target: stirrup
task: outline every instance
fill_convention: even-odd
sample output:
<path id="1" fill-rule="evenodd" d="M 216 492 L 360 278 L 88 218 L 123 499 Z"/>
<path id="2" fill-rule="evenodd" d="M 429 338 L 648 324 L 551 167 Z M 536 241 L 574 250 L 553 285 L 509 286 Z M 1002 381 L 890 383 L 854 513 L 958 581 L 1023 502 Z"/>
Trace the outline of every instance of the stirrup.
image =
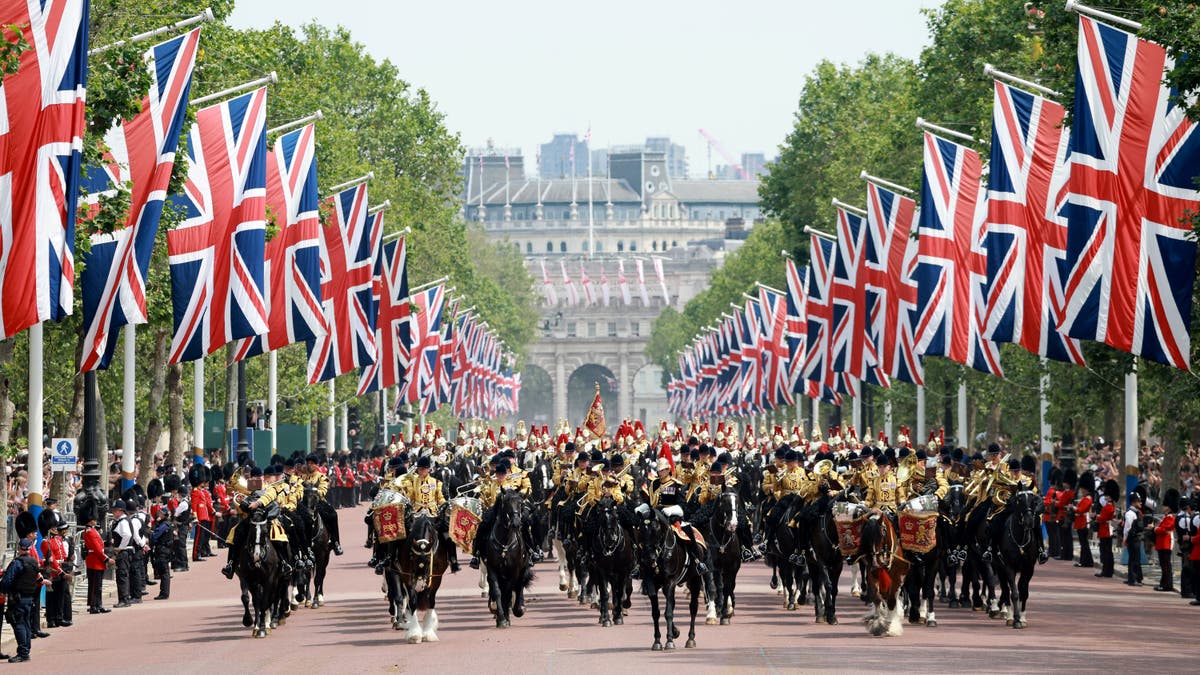
<path id="1" fill-rule="evenodd" d="M 472 556 L 468 564 L 469 567 L 473 569 L 480 569 L 480 561 L 478 556 Z"/>
<path id="2" fill-rule="evenodd" d="M 222 568 L 221 573 L 228 579 L 232 580 L 234 573 L 234 567 L 232 562 L 228 563 Z"/>
<path id="3" fill-rule="evenodd" d="M 987 562 L 991 562 L 993 554 L 990 548 L 983 552 L 981 557 L 983 561 Z"/>

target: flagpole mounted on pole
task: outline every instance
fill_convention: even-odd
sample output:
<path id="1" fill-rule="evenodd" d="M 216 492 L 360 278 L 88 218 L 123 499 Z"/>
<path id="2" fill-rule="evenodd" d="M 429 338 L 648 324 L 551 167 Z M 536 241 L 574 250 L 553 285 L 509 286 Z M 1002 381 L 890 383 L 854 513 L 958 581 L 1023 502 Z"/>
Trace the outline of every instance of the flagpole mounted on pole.
<path id="1" fill-rule="evenodd" d="M 240 359 L 237 363 L 237 386 L 238 390 L 237 399 L 238 410 L 236 411 L 238 423 L 238 439 L 235 457 L 238 464 L 248 463 L 251 458 L 251 451 L 248 438 L 250 432 L 248 424 L 247 411 L 247 400 L 245 376 L 245 361 Z"/>
<path id="2" fill-rule="evenodd" d="M 36 517 L 42 509 L 44 482 L 43 472 L 44 376 L 44 324 L 39 322 L 29 328 L 28 417 L 27 502 L 30 513 Z"/>
<path id="3" fill-rule="evenodd" d="M 73 505 L 78 524 L 84 525 L 91 517 L 102 523 L 108 510 L 106 490 L 101 488 L 101 477 L 99 467 L 98 430 L 96 391 L 96 375 L 94 370 L 89 370 L 84 373 L 84 417 L 80 452 L 82 487 L 76 494 Z"/>
<path id="4" fill-rule="evenodd" d="M 916 416 L 916 440 L 923 442 L 927 437 L 925 387 L 924 385 L 917 385 L 917 396 L 916 405 L 917 409 Z"/>
<path id="5" fill-rule="evenodd" d="M 136 482 L 135 421 L 136 390 L 135 386 L 136 368 L 136 324 L 129 323 L 124 328 L 123 400 L 122 405 L 122 448 L 121 469 L 122 473 L 121 488 L 122 494 Z"/>
<path id="6" fill-rule="evenodd" d="M 1132 493 L 1137 486 L 1139 477 L 1138 418 L 1138 384 L 1137 361 L 1135 357 L 1132 370 L 1125 375 L 1124 406 L 1124 443 L 1123 452 L 1125 479 L 1126 504 L 1128 504 L 1128 495 Z"/>
<path id="7" fill-rule="evenodd" d="M 88 57 L 96 56 L 110 50 L 129 44 L 135 44 L 177 30 L 181 30 L 196 24 L 212 22 L 215 18 L 210 7 L 206 8 L 199 14 L 166 26 L 151 30 L 114 43 L 89 50 Z"/>
<path id="8" fill-rule="evenodd" d="M 194 379 L 193 386 L 193 423 L 192 427 L 193 437 L 193 454 L 202 455 L 204 448 L 204 400 L 205 382 L 204 359 L 200 358 L 193 362 Z"/>

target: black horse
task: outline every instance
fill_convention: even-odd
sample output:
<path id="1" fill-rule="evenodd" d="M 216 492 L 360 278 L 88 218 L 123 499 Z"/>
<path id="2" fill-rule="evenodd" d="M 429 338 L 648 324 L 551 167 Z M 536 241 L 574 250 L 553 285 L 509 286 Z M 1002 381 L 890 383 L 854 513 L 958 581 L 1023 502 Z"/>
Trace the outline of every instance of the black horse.
<path id="1" fill-rule="evenodd" d="M 698 607 L 700 590 L 703 584 L 701 577 L 674 529 L 661 511 L 644 504 L 637 509 L 641 517 L 639 529 L 642 592 L 649 597 L 655 627 L 652 651 L 675 650 L 674 640 L 680 633 L 675 624 L 676 586 L 687 584 L 690 595 L 690 626 L 686 648 L 695 647 L 695 623 Z M 667 637 L 664 648 L 660 626 L 660 609 L 658 595 L 661 591 L 664 596 Z"/>
<path id="2" fill-rule="evenodd" d="M 1010 499 L 998 549 L 999 557 L 994 566 L 1001 590 L 999 604 L 1006 617 L 1007 623 L 1016 629 L 1026 628 L 1028 624 L 1025 614 L 1025 607 L 1029 594 L 1029 585 L 1037 565 L 1039 555 L 1040 511 L 1043 505 L 1042 501 L 1033 491 L 1023 490 L 1018 492 Z"/>
<path id="3" fill-rule="evenodd" d="M 944 556 L 942 554 L 942 542 L 938 541 L 928 552 L 917 552 L 904 549 L 904 555 L 911 565 L 905 579 L 904 589 L 908 599 L 908 620 L 911 625 L 923 623 L 920 614 L 923 605 L 925 610 L 924 624 L 928 627 L 937 627 L 934 603 L 936 595 L 936 585 L 937 575 Z"/>
<path id="4" fill-rule="evenodd" d="M 495 613 L 497 628 L 510 627 L 510 614 L 519 618 L 524 615 L 524 592 L 532 583 L 533 573 L 523 534 L 524 499 L 518 492 L 505 490 L 501 493 L 494 506 L 495 519 L 491 529 L 482 545 L 482 558 L 486 565 L 489 589 L 489 606 Z"/>
<path id="5" fill-rule="evenodd" d="M 741 499 L 737 492 L 726 488 L 718 497 L 711 516 L 707 535 L 709 539 L 709 555 L 712 566 L 714 589 L 714 597 L 710 599 L 715 603 L 716 612 L 720 625 L 728 625 L 734 615 L 736 579 L 742 563 L 741 549 L 737 531 L 746 518 Z"/>
<path id="6" fill-rule="evenodd" d="M 315 487 L 311 485 L 306 485 L 301 503 L 305 516 L 312 525 L 313 532 L 309 545 L 313 553 L 314 559 L 312 567 L 304 569 L 301 573 L 301 582 L 299 593 L 303 598 L 306 605 L 317 608 L 323 605 L 324 582 L 327 572 L 332 546 L 330 535 L 317 511 L 320 498 Z"/>
<path id="7" fill-rule="evenodd" d="M 967 558 L 967 547 L 961 536 L 962 530 L 960 524 L 966 510 L 966 499 L 964 486 L 960 484 L 953 484 L 939 504 L 939 517 L 937 529 L 937 536 L 941 553 L 939 560 L 939 599 L 947 602 L 950 608 L 957 608 L 960 604 L 957 585 L 959 574 Z M 964 579 L 964 594 L 966 584 Z"/>
<path id="8" fill-rule="evenodd" d="M 816 509 L 815 519 L 812 526 L 808 529 L 809 545 L 805 554 L 808 573 L 811 580 L 814 600 L 815 622 L 831 625 L 837 625 L 836 608 L 838 586 L 844 563 L 844 558 L 839 549 L 839 540 L 831 509 L 823 502 Z"/>
<path id="9" fill-rule="evenodd" d="M 436 596 L 449 562 L 449 553 L 441 544 L 439 525 L 439 516 L 435 517 L 424 511 L 419 511 L 407 518 L 405 539 L 395 542 L 392 569 L 388 571 L 394 573 L 406 606 L 393 616 L 393 627 L 399 629 L 403 624 L 403 617 L 406 609 L 408 614 L 406 639 L 409 644 L 438 641 L 437 630 Z M 419 619 L 418 612 L 425 612 L 424 622 Z"/>
<path id="10" fill-rule="evenodd" d="M 629 608 L 632 589 L 631 575 L 636 562 L 633 537 L 623 522 L 621 507 L 610 497 L 605 496 L 593 507 L 589 518 L 587 539 L 589 548 L 590 581 L 599 589 L 600 624 L 606 627 L 623 624 L 624 610 Z"/>
<path id="11" fill-rule="evenodd" d="M 791 501 L 776 503 L 772 508 L 775 514 L 773 518 L 764 518 L 764 527 L 768 535 L 765 550 L 764 561 L 772 570 L 771 587 L 776 588 L 782 582 L 785 600 L 785 609 L 795 611 L 798 605 L 807 605 L 807 584 L 809 572 L 802 533 L 789 523 L 788 511 Z M 794 497 L 785 497 L 784 500 L 794 500 Z"/>
<path id="12" fill-rule="evenodd" d="M 249 528 L 244 545 L 235 564 L 235 571 L 239 579 L 244 613 L 242 622 L 244 626 L 251 627 L 253 636 L 257 638 L 266 637 L 268 630 L 277 626 L 277 606 L 286 583 L 282 570 L 282 558 L 270 538 L 272 523 L 268 508 L 259 508 L 240 526 Z"/>

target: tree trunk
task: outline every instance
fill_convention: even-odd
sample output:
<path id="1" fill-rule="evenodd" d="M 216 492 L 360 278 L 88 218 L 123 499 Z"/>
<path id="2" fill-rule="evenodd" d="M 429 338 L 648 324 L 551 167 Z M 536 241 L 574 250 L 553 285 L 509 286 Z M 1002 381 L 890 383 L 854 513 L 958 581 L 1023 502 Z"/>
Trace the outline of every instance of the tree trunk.
<path id="1" fill-rule="evenodd" d="M 144 435 L 138 444 L 140 455 L 140 467 L 137 478 L 138 483 L 144 486 L 148 484 L 154 473 L 155 453 L 161 438 L 163 424 L 162 401 L 166 388 L 167 363 L 170 334 L 166 328 L 159 328 L 154 333 L 155 350 L 147 411 L 147 427 Z"/>
<path id="2" fill-rule="evenodd" d="M 1105 440 L 1110 443 L 1115 443 L 1118 439 L 1123 440 L 1123 435 L 1124 417 L 1123 394 L 1118 392 L 1108 394 L 1105 418 Z M 1082 437 L 1087 437 L 1086 434 Z"/>
<path id="3" fill-rule="evenodd" d="M 84 375 L 78 371 L 82 361 L 83 343 L 82 329 L 81 327 L 75 350 L 75 372 L 73 380 L 73 390 L 72 403 L 65 426 L 65 437 L 72 438 L 80 438 L 83 426 L 84 408 Z"/>
<path id="4" fill-rule="evenodd" d="M 986 422 L 986 430 L 988 443 L 999 441 L 1001 428 L 1002 408 L 999 403 L 993 403 L 989 409 Z"/>
<path id="5" fill-rule="evenodd" d="M 183 366 L 179 364 L 169 364 L 167 371 L 167 380 L 170 436 L 169 437 L 168 463 L 182 470 L 187 442 L 184 426 L 184 397 Z M 195 430 L 202 439 L 203 429 Z"/>
<path id="6" fill-rule="evenodd" d="M 1162 401 L 1160 413 L 1164 426 L 1162 442 L 1164 451 L 1161 468 L 1161 484 L 1158 488 L 1158 498 L 1161 504 L 1162 493 L 1168 488 L 1175 487 L 1182 493 L 1180 482 L 1180 466 L 1184 451 L 1183 445 L 1180 441 L 1185 430 L 1178 414 L 1172 414 L 1167 397 L 1162 397 Z"/>

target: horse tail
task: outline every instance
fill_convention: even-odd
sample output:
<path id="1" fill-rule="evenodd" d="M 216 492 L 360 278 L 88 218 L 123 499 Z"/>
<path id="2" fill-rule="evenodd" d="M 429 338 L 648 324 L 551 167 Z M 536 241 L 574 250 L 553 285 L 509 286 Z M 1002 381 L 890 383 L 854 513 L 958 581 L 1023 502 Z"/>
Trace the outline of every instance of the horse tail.
<path id="1" fill-rule="evenodd" d="M 530 567 L 526 567 L 521 576 L 520 583 L 522 588 L 529 589 L 533 582 L 535 575 L 531 566 Z"/>

